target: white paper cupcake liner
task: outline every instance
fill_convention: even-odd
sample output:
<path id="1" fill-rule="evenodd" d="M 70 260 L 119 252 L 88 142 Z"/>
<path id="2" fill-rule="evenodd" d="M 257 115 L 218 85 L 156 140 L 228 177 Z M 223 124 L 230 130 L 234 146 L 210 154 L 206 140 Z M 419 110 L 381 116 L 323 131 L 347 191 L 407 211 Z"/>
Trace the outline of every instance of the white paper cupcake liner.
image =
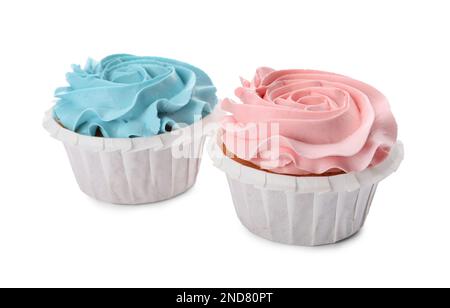
<path id="1" fill-rule="evenodd" d="M 44 127 L 55 138 L 63 143 L 67 152 L 75 176 L 81 190 L 88 195 L 98 200 L 116 204 L 128 204 L 133 205 L 151 203 L 169 199 L 186 191 L 193 186 L 196 180 L 201 160 L 205 138 L 203 131 L 192 133 L 199 126 L 201 130 L 204 124 L 212 120 L 213 115 L 186 128 L 180 129 L 173 132 L 151 137 L 127 139 L 117 138 L 102 138 L 80 135 L 64 128 L 55 121 L 51 110 L 45 114 Z M 189 154 L 180 157 L 172 155 L 175 148 Z M 180 139 L 180 135 L 193 137 L 185 139 Z"/>
<path id="2" fill-rule="evenodd" d="M 336 243 L 350 237 L 355 234 L 363 227 L 379 182 L 398 169 L 404 155 L 403 146 L 399 141 L 392 149 L 388 158 L 379 165 L 360 172 L 327 177 L 298 177 L 274 174 L 251 168 L 243 165 L 231 159 L 223 154 L 222 150 L 215 142 L 211 154 L 216 166 L 226 173 L 230 187 L 237 214 L 242 224 L 255 234 L 269 240 L 286 244 L 305 246 L 316 246 Z"/>

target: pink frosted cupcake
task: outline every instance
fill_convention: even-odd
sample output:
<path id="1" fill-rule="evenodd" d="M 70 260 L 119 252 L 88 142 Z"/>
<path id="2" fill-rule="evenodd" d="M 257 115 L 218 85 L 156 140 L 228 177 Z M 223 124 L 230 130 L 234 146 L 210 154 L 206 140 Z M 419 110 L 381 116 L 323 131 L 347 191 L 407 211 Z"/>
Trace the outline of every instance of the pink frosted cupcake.
<path id="1" fill-rule="evenodd" d="M 397 126 L 386 98 L 379 91 L 364 83 L 344 76 L 326 72 L 306 70 L 287 70 L 277 71 L 267 68 L 259 68 L 253 81 L 242 80 L 242 85 L 236 91 L 240 104 L 226 98 L 222 103 L 222 107 L 228 114 L 224 120 L 213 157 L 215 164 L 227 174 L 237 213 L 243 224 L 254 233 L 267 239 L 288 244 L 312 246 L 335 243 L 351 236 L 362 228 L 370 208 L 378 183 L 397 169 L 403 158 L 403 146 L 397 139 Z"/>

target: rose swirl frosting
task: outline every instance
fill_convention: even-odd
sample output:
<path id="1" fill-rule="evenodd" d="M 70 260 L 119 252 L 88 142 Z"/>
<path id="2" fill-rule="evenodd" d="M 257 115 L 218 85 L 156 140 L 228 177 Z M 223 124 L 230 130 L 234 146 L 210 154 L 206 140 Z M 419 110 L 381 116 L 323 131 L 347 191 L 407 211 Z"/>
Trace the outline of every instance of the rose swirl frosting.
<path id="1" fill-rule="evenodd" d="M 90 59 L 84 69 L 77 65 L 73 65 L 73 72 L 67 74 L 68 87 L 57 89 L 55 95 L 58 99 L 57 103 L 54 108 L 54 115 L 61 124 L 68 129 L 78 133 L 91 136 L 100 135 L 104 137 L 117 138 L 146 137 L 160 134 L 179 128 L 180 123 L 189 125 L 210 113 L 217 102 L 216 89 L 207 75 L 199 69 L 191 65 L 174 60 L 154 57 L 140 57 L 129 55 L 113 55 L 103 59 L 99 64 Z"/>
<path id="2" fill-rule="evenodd" d="M 397 126 L 386 97 L 374 88 L 362 82 L 340 75 L 326 72 L 309 70 L 284 70 L 278 71 L 268 68 L 259 68 L 252 82 L 242 79 L 242 86 L 236 90 L 236 95 L 243 103 L 238 103 L 226 98 L 222 103 L 222 108 L 231 114 L 225 116 L 222 126 L 223 144 L 239 158 L 248 161 L 261 168 L 277 173 L 293 175 L 320 174 L 332 171 L 354 172 L 361 171 L 384 160 L 397 139 Z M 277 125 L 276 133 L 270 130 L 263 134 L 251 134 L 252 130 L 262 131 L 261 125 Z"/>

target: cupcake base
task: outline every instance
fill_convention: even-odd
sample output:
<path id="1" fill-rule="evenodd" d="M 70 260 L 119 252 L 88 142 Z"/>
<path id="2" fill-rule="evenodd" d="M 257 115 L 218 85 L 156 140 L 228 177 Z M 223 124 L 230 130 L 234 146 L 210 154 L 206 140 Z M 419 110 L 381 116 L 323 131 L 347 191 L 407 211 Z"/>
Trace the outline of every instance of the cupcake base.
<path id="1" fill-rule="evenodd" d="M 249 184 L 245 184 L 237 180 L 228 177 L 230 187 L 237 214 L 243 225 L 253 233 L 269 240 L 286 244 L 305 246 L 316 246 L 336 243 L 352 236 L 362 228 L 369 212 L 370 207 L 377 185 L 372 185 L 350 192 L 322 193 L 310 193 L 306 194 L 291 192 L 272 191 Z"/>
<path id="2" fill-rule="evenodd" d="M 142 150 L 135 152 L 95 152 L 81 149 L 76 146 L 65 145 L 76 179 L 81 190 L 92 198 L 109 203 L 135 205 L 152 203 L 170 199 L 187 191 L 195 184 L 201 160 L 193 158 L 182 158 L 176 159 L 172 157 L 171 148 L 160 150 Z M 203 139 L 199 148 L 203 147 Z"/>
<path id="3" fill-rule="evenodd" d="M 103 138 L 86 136 L 75 133 L 64 128 L 55 121 L 50 110 L 45 117 L 44 126 L 53 137 L 63 142 L 69 158 L 76 179 L 81 190 L 92 198 L 109 203 L 134 205 L 158 202 L 172 198 L 188 190 L 195 184 L 200 165 L 203 148 L 206 136 L 197 129 L 197 125 L 201 126 L 206 119 L 190 126 L 173 132 L 146 138 L 121 139 Z M 185 155 L 173 156 L 174 149 Z M 184 138 L 179 136 L 190 136 L 190 138 Z"/>
<path id="4" fill-rule="evenodd" d="M 361 172 L 330 176 L 314 177 L 298 177 L 274 174 L 246 166 L 224 155 L 221 147 L 216 145 L 212 155 L 215 165 L 226 173 L 237 214 L 243 225 L 255 234 L 269 240 L 285 244 L 305 246 L 316 246 L 336 243 L 352 236 L 362 228 L 369 212 L 379 182 L 397 169 L 403 158 L 403 145 L 399 143 L 393 147 L 389 156 L 383 163 Z"/>

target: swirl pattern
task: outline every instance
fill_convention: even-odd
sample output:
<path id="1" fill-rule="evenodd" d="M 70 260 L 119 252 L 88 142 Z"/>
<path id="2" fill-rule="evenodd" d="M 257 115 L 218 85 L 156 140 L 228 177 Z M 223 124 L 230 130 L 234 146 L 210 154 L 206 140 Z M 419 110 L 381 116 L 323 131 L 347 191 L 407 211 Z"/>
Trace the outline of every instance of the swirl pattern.
<path id="1" fill-rule="evenodd" d="M 77 65 L 73 65 L 73 72 L 67 74 L 68 87 L 56 89 L 55 95 L 58 99 L 57 103 L 54 108 L 54 116 L 68 129 L 84 135 L 117 138 L 148 137 L 171 131 L 185 125 L 189 125 L 209 114 L 217 103 L 216 90 L 210 78 L 201 70 L 191 65 L 174 60 L 154 57 L 140 57 L 122 54 L 109 56 L 98 63 L 90 59 L 84 69 Z"/>
<path id="2" fill-rule="evenodd" d="M 224 145 L 239 158 L 250 162 L 260 168 L 283 174 L 296 175 L 323 174 L 329 172 L 357 172 L 379 163 L 385 159 L 397 138 L 397 126 L 386 98 L 379 91 L 364 83 L 344 76 L 326 72 L 307 70 L 286 70 L 278 71 L 268 68 L 259 68 L 253 81 L 242 80 L 242 86 L 236 90 L 236 95 L 243 102 L 239 104 L 227 98 L 222 103 L 222 108 L 231 114 L 225 117 L 222 127 Z M 264 134 L 251 134 L 250 130 L 262 131 L 261 126 L 277 124 L 277 133 L 269 131 Z"/>

